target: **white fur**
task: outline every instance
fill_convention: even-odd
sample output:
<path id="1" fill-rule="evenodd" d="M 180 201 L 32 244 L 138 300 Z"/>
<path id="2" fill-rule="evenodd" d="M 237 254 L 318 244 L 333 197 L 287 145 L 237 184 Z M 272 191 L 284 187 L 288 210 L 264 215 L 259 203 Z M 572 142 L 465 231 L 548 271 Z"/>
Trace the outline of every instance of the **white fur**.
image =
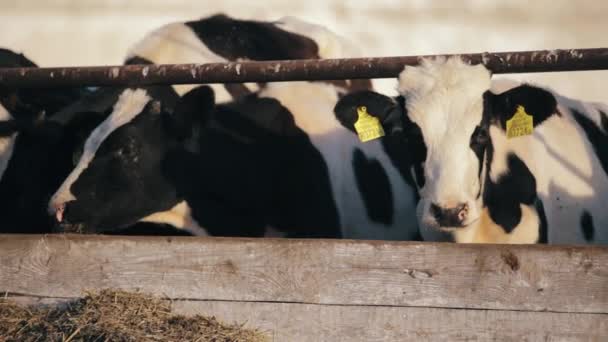
<path id="1" fill-rule="evenodd" d="M 535 128 L 532 135 L 508 139 L 503 131 L 494 126 L 490 127 L 490 134 L 494 148 L 494 156 L 491 166 L 490 178 L 495 182 L 508 172 L 506 157 L 508 153 L 514 153 L 525 163 L 536 179 L 538 196 L 542 200 L 548 223 L 548 243 L 586 243 L 580 228 L 580 219 L 584 209 L 592 215 L 595 231 L 594 243 L 608 243 L 608 213 L 605 209 L 605 204 L 608 199 L 608 178 L 583 130 L 573 118 L 570 108 L 574 108 L 598 124 L 600 120 L 599 109 L 608 114 L 608 106 L 569 99 L 554 93 L 558 101 L 558 110 L 562 116 L 554 115 Z M 429 153 L 425 167 L 426 183 L 421 192 L 422 198 L 421 203 L 433 201 L 459 201 L 472 198 L 470 189 L 476 189 L 478 160 L 470 152 L 468 141 L 475 125 L 481 121 L 481 100 L 483 92 L 490 88 L 489 73 L 481 66 L 471 67 L 459 61 L 425 61 L 419 68 L 407 68 L 401 76 L 399 90 L 407 98 L 408 114 L 421 127 Z M 453 232 L 457 242 L 531 243 L 538 238 L 539 216 L 534 208 L 522 205 L 522 220 L 509 235 L 498 229 L 478 200 L 475 220 L 467 227 Z M 419 208 L 419 217 L 422 224 L 427 224 L 428 207 Z M 500 89 L 506 91 L 517 84 L 511 83 Z"/>
<path id="2" fill-rule="evenodd" d="M 356 57 L 360 57 L 360 51 L 353 43 L 342 36 L 336 34 L 323 26 L 303 21 L 295 17 L 287 16 L 277 20 L 276 26 L 286 31 L 310 38 L 317 44 L 318 48 L 319 57 L 323 59 L 335 58 Z"/>
<path id="3" fill-rule="evenodd" d="M 267 88 L 261 91 L 260 97 L 274 97 L 293 114 L 297 126 L 307 133 L 313 144 L 321 153 L 328 167 L 333 196 L 339 212 L 342 233 L 345 238 L 364 239 L 405 240 L 410 239 L 417 233 L 417 225 L 413 217 L 415 205 L 412 190 L 405 182 L 386 154 L 379 140 L 361 143 L 356 135 L 342 126 L 335 117 L 333 109 L 338 99 L 338 89 L 330 84 L 306 82 L 269 83 Z M 386 172 L 393 192 L 393 212 L 395 216 L 391 226 L 371 221 L 368 217 L 365 204 L 356 184 L 356 180 L 352 164 L 352 157 L 354 149 L 359 148 L 367 158 L 374 158 L 380 163 Z"/>
<path id="4" fill-rule="evenodd" d="M 125 89 L 114 106 L 113 112 L 90 134 L 85 143 L 83 152 L 76 166 L 62 184 L 52 197 L 49 204 L 49 213 L 54 214 L 59 207 L 65 203 L 76 199 L 70 189 L 72 185 L 79 177 L 93 159 L 97 150 L 106 138 L 115 130 L 133 120 L 137 115 L 141 113 L 146 104 L 151 100 L 144 89 Z"/>
<path id="5" fill-rule="evenodd" d="M 18 133 L 15 133 L 10 136 L 0 138 L 0 179 L 1 179 L 8 165 L 13 154 L 14 146 Z M 9 121 L 13 119 L 11 115 L 1 103 L 0 105 L 0 121 Z"/>
<path id="6" fill-rule="evenodd" d="M 149 222 L 163 224 L 169 224 L 178 229 L 184 230 L 196 236 L 209 236 L 208 232 L 202 227 L 198 223 L 192 216 L 192 212 L 190 206 L 184 201 L 182 201 L 168 211 L 154 213 L 140 220 L 140 222 Z"/>

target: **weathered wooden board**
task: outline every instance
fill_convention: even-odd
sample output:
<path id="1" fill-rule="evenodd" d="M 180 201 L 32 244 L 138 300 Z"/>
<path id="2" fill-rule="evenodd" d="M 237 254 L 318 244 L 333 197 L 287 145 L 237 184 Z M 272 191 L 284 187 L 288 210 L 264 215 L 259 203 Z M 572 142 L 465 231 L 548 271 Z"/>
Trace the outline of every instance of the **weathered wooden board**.
<path id="1" fill-rule="evenodd" d="M 443 243 L 372 242 L 368 241 L 323 240 L 239 239 L 178 237 L 110 237 L 64 235 L 43 237 L 39 236 L 0 235 L 0 292 L 57 297 L 77 297 L 85 289 L 114 288 L 130 290 L 139 289 L 149 293 L 185 299 L 306 303 L 311 304 L 368 305 L 565 312 L 574 313 L 608 313 L 608 247 L 481 245 L 462 245 Z"/>
<path id="2" fill-rule="evenodd" d="M 173 304 L 177 312 L 190 314 L 197 313 L 215 316 L 225 321 L 248 322 L 247 326 L 259 328 L 268 331 L 275 341 L 423 341 L 542 341 L 608 341 L 608 314 L 583 314 L 454 309 L 372 306 L 345 306 L 284 303 L 226 302 L 198 302 L 186 301 Z"/>
<path id="3" fill-rule="evenodd" d="M 594 314 L 510 311 L 376 306 L 323 305 L 291 303 L 275 303 L 211 301 L 173 301 L 174 312 L 188 315 L 199 314 L 214 316 L 223 321 L 245 323 L 247 327 L 258 328 L 266 332 L 275 341 L 321 342 L 356 341 L 515 341 L 608 341 L 608 314 Z M 55 299 L 44 298 L 16 297 L 17 301 L 24 304 L 57 302 Z"/>

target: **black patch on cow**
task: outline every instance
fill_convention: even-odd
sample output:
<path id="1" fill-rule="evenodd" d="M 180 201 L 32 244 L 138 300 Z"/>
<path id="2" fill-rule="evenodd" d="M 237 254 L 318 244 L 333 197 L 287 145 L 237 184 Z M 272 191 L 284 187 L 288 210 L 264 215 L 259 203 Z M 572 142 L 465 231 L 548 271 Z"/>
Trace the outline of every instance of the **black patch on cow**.
<path id="1" fill-rule="evenodd" d="M 537 197 L 536 192 L 536 180 L 534 176 L 522 160 L 516 155 L 510 152 L 507 156 L 507 173 L 500 176 L 495 184 L 490 177 L 490 166 L 493 155 L 493 146 L 489 144 L 487 149 L 488 157 L 488 168 L 483 196 L 484 204 L 489 210 L 490 217 L 509 234 L 520 223 L 522 214 L 520 204 L 533 205 Z"/>
<path id="2" fill-rule="evenodd" d="M 357 108 L 362 106 L 366 107 L 369 114 L 378 118 L 382 124 L 385 131 L 386 135 L 391 135 L 403 132 L 403 109 L 399 106 L 398 102 L 384 95 L 371 91 L 360 91 L 358 92 L 350 93 L 339 100 L 334 107 L 334 112 L 339 122 L 348 129 L 356 133 L 354 125 L 358 119 Z"/>
<path id="3" fill-rule="evenodd" d="M 48 233 L 52 232 L 53 225 L 46 212 L 47 204 L 51 195 L 60 184 L 72 165 L 66 159 L 70 157 L 61 146 L 62 128 L 58 123 L 44 122 L 19 131 L 19 135 L 16 137 L 12 156 L 0 181 L 0 216 L 2 220 L 0 227 L 0 233 Z"/>
<path id="4" fill-rule="evenodd" d="M 174 160 L 185 161 L 193 176 L 181 175 L 184 167 L 176 167 L 170 172 L 172 180 L 184 179 L 183 183 L 178 184 L 178 191 L 191 205 L 195 219 L 213 235 L 230 236 L 261 236 L 268 225 L 287 232 L 290 237 L 340 237 L 338 212 L 334 201 L 327 167 L 321 154 L 314 146 L 307 135 L 295 125 L 293 115 L 275 99 L 259 98 L 254 94 L 217 107 L 213 120 L 200 136 L 200 155 L 182 153 Z"/>
<path id="5" fill-rule="evenodd" d="M 192 234 L 184 230 L 176 228 L 170 225 L 164 224 L 159 224 L 147 222 L 139 222 L 135 224 L 126 228 L 114 231 L 103 232 L 104 235 L 118 235 L 141 236 L 192 236 Z"/>
<path id="6" fill-rule="evenodd" d="M 353 153 L 353 157 L 352 162 L 357 185 L 365 205 L 368 217 L 373 221 L 388 225 L 392 224 L 393 220 L 393 198 L 390 181 L 382 165 L 375 159 L 368 159 L 360 149 L 356 148 Z"/>
<path id="7" fill-rule="evenodd" d="M 574 118 L 584 131 L 596 154 L 600 162 L 605 173 L 608 173 L 608 118 L 604 112 L 599 111 L 600 117 L 601 128 L 592 120 L 586 116 L 574 109 L 571 109 Z"/>
<path id="8" fill-rule="evenodd" d="M 12 88 L 0 86 L 0 102 L 11 114 L 14 118 L 18 118 L 19 112 L 26 108 L 25 112 L 41 113 L 45 113 L 47 117 L 52 116 L 55 112 L 81 97 L 86 93 L 86 89 L 82 87 L 76 87 L 26 88 L 22 87 L 18 88 Z M 19 54 L 7 49 L 0 49 L 0 67 L 5 68 L 26 67 L 33 68 L 38 66 L 22 54 Z"/>
<path id="9" fill-rule="evenodd" d="M 126 65 L 149 65 L 154 64 L 152 61 L 142 57 L 138 56 L 132 56 L 134 57 L 127 58 L 124 63 Z"/>
<path id="10" fill-rule="evenodd" d="M 533 123 L 535 127 L 541 124 L 547 119 L 553 115 L 560 115 L 557 106 L 557 101 L 553 94 L 547 90 L 529 85 L 521 85 L 500 94 L 492 96 L 489 122 L 497 125 L 503 129 L 506 129 L 506 121 L 512 118 L 520 105 L 524 107 L 526 112 L 533 117 Z"/>
<path id="11" fill-rule="evenodd" d="M 548 223 L 542 200 L 538 197 L 535 202 L 535 206 L 537 213 L 539 217 L 540 224 L 539 231 L 539 237 L 537 242 L 541 244 L 548 244 Z"/>
<path id="12" fill-rule="evenodd" d="M 581 220 L 580 221 L 582 234 L 586 241 L 590 242 L 594 240 L 595 230 L 593 222 L 593 218 L 589 212 L 585 210 L 582 214 L 581 216 Z"/>
<path id="13" fill-rule="evenodd" d="M 225 83 L 224 86 L 226 90 L 232 97 L 234 99 L 248 95 L 252 93 L 244 84 L 240 83 Z"/>
<path id="14" fill-rule="evenodd" d="M 0 137 L 8 137 L 14 134 L 19 131 L 22 127 L 19 121 L 15 120 L 6 120 L 4 121 L 0 121 Z"/>
<path id="15" fill-rule="evenodd" d="M 114 105 L 118 99 L 119 95 L 127 88 L 124 87 L 100 87 L 83 95 L 81 98 L 60 110 L 53 116 L 52 120 L 65 124 L 70 122 L 80 115 L 80 113 L 92 113 L 107 114 L 111 113 Z"/>
<path id="16" fill-rule="evenodd" d="M 22 67 L 38 67 L 35 63 L 29 59 L 24 55 L 20 53 L 17 53 L 9 49 L 4 48 L 0 48 L 0 65 L 7 68 Z"/>
<path id="17" fill-rule="evenodd" d="M 218 14 L 201 20 L 186 22 L 185 25 L 189 26 L 206 46 L 212 51 L 218 55 L 232 61 L 241 58 L 258 60 L 318 59 L 318 46 L 312 39 L 280 29 L 274 23 L 234 19 L 222 14 Z"/>

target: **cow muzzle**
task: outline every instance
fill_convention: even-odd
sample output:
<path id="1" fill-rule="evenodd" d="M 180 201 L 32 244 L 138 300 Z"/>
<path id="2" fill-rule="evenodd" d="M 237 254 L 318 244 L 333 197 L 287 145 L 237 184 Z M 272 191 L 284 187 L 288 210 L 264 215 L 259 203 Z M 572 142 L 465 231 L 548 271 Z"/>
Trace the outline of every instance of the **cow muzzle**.
<path id="1" fill-rule="evenodd" d="M 429 208 L 431 216 L 432 216 L 440 227 L 445 227 L 456 228 L 465 226 L 465 222 L 467 221 L 469 214 L 469 205 L 466 203 L 461 203 L 454 206 L 446 207 L 431 203 Z"/>
<path id="2" fill-rule="evenodd" d="M 56 223 L 62 223 L 64 219 L 65 210 L 66 206 L 66 203 L 51 203 L 49 207 L 49 215 L 53 217 Z"/>

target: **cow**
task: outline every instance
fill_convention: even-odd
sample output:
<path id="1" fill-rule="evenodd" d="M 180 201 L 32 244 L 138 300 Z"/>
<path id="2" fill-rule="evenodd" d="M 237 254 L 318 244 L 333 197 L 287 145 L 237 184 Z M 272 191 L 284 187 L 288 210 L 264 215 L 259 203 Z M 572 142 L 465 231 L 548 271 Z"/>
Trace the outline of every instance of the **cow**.
<path id="1" fill-rule="evenodd" d="M 333 46 L 327 45 L 334 40 L 322 40 L 315 42 L 311 38 L 289 32 L 296 28 L 310 36 L 319 37 L 330 32 L 320 26 L 308 24 L 295 18 L 287 17 L 272 23 L 231 18 L 223 14 L 219 14 L 193 21 L 173 23 L 161 27 L 149 33 L 128 51 L 124 64 L 203 63 L 242 60 L 292 59 L 297 58 L 319 58 L 333 52 L 338 48 L 347 49 L 350 43 Z M 59 110 L 52 120 L 66 126 L 66 131 L 70 131 L 65 139 L 63 151 L 70 155 L 76 163 L 82 152 L 86 138 L 110 114 L 120 95 L 127 87 L 102 87 L 85 95 L 79 100 Z M 165 110 L 173 110 L 167 101 L 174 103 L 176 96 L 170 93 L 182 94 L 196 86 L 190 85 L 155 87 L 154 96 L 148 91 L 152 88 L 144 88 L 153 99 L 163 102 Z M 221 100 L 227 101 L 259 88 L 254 84 L 230 84 L 228 85 L 211 85 Z M 138 223 L 136 227 L 109 232 L 116 234 L 150 231 L 151 224 Z M 369 80 L 353 81 L 353 85 L 368 86 Z M 158 94 L 162 87 L 164 95 Z"/>
<path id="2" fill-rule="evenodd" d="M 423 237 L 438 231 L 448 232 L 455 242 L 516 243 L 607 243 L 608 231 L 603 228 L 608 222 L 608 214 L 603 206 L 608 190 L 607 166 L 608 162 L 608 107 L 603 104 L 585 102 L 563 96 L 547 88 L 527 83 L 512 85 L 502 92 L 492 92 L 491 73 L 482 65 L 469 65 L 457 57 L 424 59 L 419 66 L 406 66 L 397 79 L 399 96 L 393 98 L 372 94 L 352 94 L 342 100 L 354 101 L 362 105 L 374 101 L 379 113 L 392 113 L 401 119 L 385 121 L 385 129 L 406 142 L 411 150 L 403 152 L 412 156 L 410 168 L 418 186 L 420 199 L 417 208 L 417 216 Z"/>
<path id="3" fill-rule="evenodd" d="M 143 90 L 129 89 L 122 93 L 110 116 L 88 137 L 83 157 L 49 202 L 49 214 L 70 229 L 77 227 L 87 232 L 106 231 L 138 222 L 168 223 L 198 235 L 245 236 L 263 236 L 271 227 L 291 237 L 328 237 L 411 240 L 419 237 L 414 214 L 415 196 L 413 182 L 399 156 L 390 155 L 391 145 L 381 137 L 364 143 L 338 120 L 334 107 L 339 98 L 352 91 L 371 88 L 368 80 L 348 81 L 292 82 L 260 84 L 229 101 L 221 89 L 204 86 L 188 90 L 178 102 L 173 113 L 165 110 L 162 101 L 155 101 Z M 318 58 L 338 58 L 351 51 L 341 46 L 339 37 L 324 29 L 313 30 L 309 25 L 291 25 L 302 30 L 281 39 L 308 39 L 315 44 Z M 267 30 L 251 29 L 243 36 L 270 49 L 293 44 L 266 44 Z M 324 32 L 320 36 L 308 38 L 307 32 Z M 299 56 L 277 54 L 274 59 Z M 147 59 L 151 56 L 142 54 L 136 58 Z"/>
<path id="4" fill-rule="evenodd" d="M 63 126 L 48 120 L 60 108 L 77 99 L 87 91 L 82 88 L 65 88 L 61 89 L 43 88 L 36 89 L 0 87 L 0 216 L 2 220 L 0 232 L 7 233 L 46 233 L 51 231 L 54 223 L 48 219 L 45 208 L 50 196 L 61 183 L 62 179 L 70 170 L 71 163 L 62 161 L 62 142 Z M 35 63 L 22 54 L 8 49 L 0 49 L 0 67 L 6 68 L 25 67 L 38 67 Z"/>
<path id="5" fill-rule="evenodd" d="M 104 89 L 100 91 L 91 91 L 86 88 L 5 88 L 0 90 L 0 215 L 2 219 L 0 233 L 54 233 L 55 221 L 49 219 L 46 207 L 51 196 L 70 172 L 86 138 L 90 133 L 107 115 L 108 99 L 112 100 L 114 89 Z M 185 235 L 181 231 L 165 226 L 141 223 L 121 230 L 114 233 L 132 235 L 152 234 L 159 235 Z M 0 49 L 0 67 L 38 67 L 35 63 L 22 54 L 6 49 Z M 68 116 L 62 115 L 66 110 L 74 115 Z"/>

